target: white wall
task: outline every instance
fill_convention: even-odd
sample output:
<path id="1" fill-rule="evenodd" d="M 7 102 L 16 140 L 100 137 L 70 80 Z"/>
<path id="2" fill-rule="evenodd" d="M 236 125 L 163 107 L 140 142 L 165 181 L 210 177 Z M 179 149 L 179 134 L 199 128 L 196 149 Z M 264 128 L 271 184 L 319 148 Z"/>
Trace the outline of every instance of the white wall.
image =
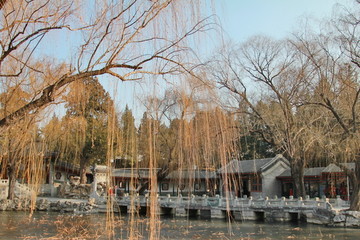
<path id="1" fill-rule="evenodd" d="M 273 198 L 274 196 L 281 197 L 281 185 L 280 181 L 275 178 L 280 175 L 284 170 L 289 169 L 289 167 L 284 163 L 280 161 L 275 164 L 269 169 L 265 172 L 262 173 L 262 197 L 268 197 Z"/>

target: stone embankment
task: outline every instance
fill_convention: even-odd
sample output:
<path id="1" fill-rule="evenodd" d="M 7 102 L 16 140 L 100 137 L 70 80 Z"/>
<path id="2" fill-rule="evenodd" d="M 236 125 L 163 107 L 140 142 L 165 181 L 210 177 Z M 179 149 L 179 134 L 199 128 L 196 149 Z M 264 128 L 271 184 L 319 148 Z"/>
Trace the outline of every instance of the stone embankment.
<path id="1" fill-rule="evenodd" d="M 27 211 L 32 209 L 35 211 L 46 211 L 63 212 L 84 213 L 88 213 L 99 212 L 96 210 L 100 207 L 95 203 L 94 199 L 85 200 L 75 199 L 53 199 L 41 198 L 37 199 L 34 204 L 30 199 L 23 199 L 17 198 L 13 200 L 4 199 L 0 200 L 0 210 L 7 211 Z"/>
<path id="2" fill-rule="evenodd" d="M 360 227 L 360 212 L 358 211 L 342 211 L 337 215 L 333 216 L 333 218 L 331 218 L 330 226 L 343 227 Z"/>

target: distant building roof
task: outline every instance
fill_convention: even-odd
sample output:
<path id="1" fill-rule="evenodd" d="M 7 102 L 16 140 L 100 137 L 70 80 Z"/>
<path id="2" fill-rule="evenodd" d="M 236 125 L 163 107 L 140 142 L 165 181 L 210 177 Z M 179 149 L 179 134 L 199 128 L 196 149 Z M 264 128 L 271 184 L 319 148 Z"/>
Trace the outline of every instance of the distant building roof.
<path id="1" fill-rule="evenodd" d="M 325 168 L 326 167 L 318 167 L 314 168 L 305 168 L 304 171 L 304 176 L 320 176 L 322 172 Z M 288 169 L 283 172 L 283 173 L 276 177 L 291 177 L 291 171 L 292 170 Z"/>
<path id="2" fill-rule="evenodd" d="M 321 176 L 321 174 L 326 173 L 336 173 L 343 172 L 343 170 L 338 166 L 334 164 L 330 164 L 326 167 L 323 167 L 307 168 L 304 169 L 304 176 Z M 283 172 L 283 173 L 276 177 L 281 178 L 291 177 L 291 171 L 292 170 L 288 169 Z M 355 168 L 355 164 L 353 163 L 342 163 L 340 164 L 350 169 L 354 169 Z"/>
<path id="3" fill-rule="evenodd" d="M 164 179 L 213 179 L 217 177 L 216 172 L 217 171 L 201 170 L 177 170 L 172 172 Z"/>
<path id="4" fill-rule="evenodd" d="M 128 178 L 149 178 L 151 173 L 149 168 L 116 168 L 118 169 L 113 169 L 113 177 Z M 161 168 L 158 168 L 154 169 L 156 172 L 157 173 L 160 169 Z"/>
<path id="5" fill-rule="evenodd" d="M 344 171 L 342 169 L 334 164 L 330 164 L 321 172 L 326 173 L 340 172 Z"/>
<path id="6" fill-rule="evenodd" d="M 342 163 L 340 164 L 346 167 L 351 170 L 355 170 L 355 163 L 351 162 L 352 163 Z"/>
<path id="7" fill-rule="evenodd" d="M 76 172 L 80 172 L 80 166 L 77 164 L 72 163 L 63 161 L 55 161 L 55 164 L 54 162 L 55 169 L 61 169 L 67 171 L 65 170 L 70 170 Z"/>
<path id="8" fill-rule="evenodd" d="M 289 163 L 283 156 L 279 154 L 272 158 L 259 159 L 249 160 L 243 160 L 241 161 L 237 160 L 233 160 L 223 167 L 218 170 L 218 173 L 222 174 L 227 173 L 227 174 L 236 173 L 255 173 L 262 172 L 266 170 L 278 161 L 282 161 L 288 165 L 289 165 Z"/>

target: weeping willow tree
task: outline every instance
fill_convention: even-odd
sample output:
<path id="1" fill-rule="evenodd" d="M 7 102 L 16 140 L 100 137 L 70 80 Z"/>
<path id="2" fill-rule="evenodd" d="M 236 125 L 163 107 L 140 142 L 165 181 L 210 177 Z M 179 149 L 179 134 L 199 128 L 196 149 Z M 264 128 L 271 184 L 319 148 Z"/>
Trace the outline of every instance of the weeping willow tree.
<path id="1" fill-rule="evenodd" d="M 0 2 L 1 9 L 0 40 L 1 47 L 0 58 L 0 68 L 1 84 L 8 87 L 1 88 L 2 93 L 9 93 L 9 88 L 25 89 L 29 95 L 26 101 L 13 108 L 2 111 L 0 123 L 2 137 L 4 140 L 18 123 L 26 127 L 30 118 L 34 124 L 44 118 L 50 105 L 61 103 L 61 96 L 68 91 L 69 85 L 75 82 L 80 82 L 93 77 L 98 77 L 106 80 L 137 81 L 150 75 L 161 76 L 172 74 L 192 74 L 193 64 L 193 59 L 194 36 L 211 28 L 211 19 L 202 17 L 207 8 L 201 1 L 186 0 L 182 1 L 165 0 L 153 1 L 134 0 L 130 1 L 82 1 L 70 0 L 54 1 L 50 0 L 38 1 L 7 0 Z M 107 162 L 114 158 L 116 151 L 111 143 L 116 138 L 115 127 L 115 117 L 110 117 L 107 124 L 107 143 L 109 147 L 106 156 Z M 151 238 L 158 238 L 156 227 L 151 229 Z M 84 139 L 84 130 L 77 134 L 81 143 Z M 11 144 L 15 149 L 10 152 L 16 153 L 21 145 Z M 150 185 L 156 187 L 156 177 Z M 20 164 L 19 158 L 10 158 Z M 61 127 L 76 126 L 69 123 Z M 2 152 L 2 159 L 6 158 L 6 152 Z M 80 153 L 84 150 L 80 147 L 76 150 Z M 38 150 L 35 154 L 41 154 L 44 150 Z M 36 138 L 32 138 L 31 142 L 36 142 Z M 8 102 L 7 106 L 14 105 Z M 4 146 L 9 144 L 4 141 Z M 156 194 L 151 195 L 154 199 Z"/>

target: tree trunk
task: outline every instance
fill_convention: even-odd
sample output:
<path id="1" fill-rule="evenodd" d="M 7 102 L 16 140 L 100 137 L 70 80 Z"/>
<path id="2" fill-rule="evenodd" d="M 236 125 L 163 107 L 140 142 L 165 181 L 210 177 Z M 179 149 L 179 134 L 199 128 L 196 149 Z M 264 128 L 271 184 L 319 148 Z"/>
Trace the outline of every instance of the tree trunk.
<path id="1" fill-rule="evenodd" d="M 12 160 L 7 167 L 8 177 L 9 184 L 8 193 L 8 199 L 13 200 L 15 197 L 15 191 L 16 177 L 16 173 L 14 163 Z"/>
<path id="2" fill-rule="evenodd" d="M 357 159 L 356 163 L 355 161 L 355 170 L 353 175 L 351 176 L 349 176 L 353 188 L 353 192 L 350 198 L 350 210 L 355 211 L 360 211 L 360 188 L 359 183 L 360 185 L 360 159 Z"/>
<path id="3" fill-rule="evenodd" d="M 89 162 L 85 159 L 81 159 L 80 162 L 80 184 L 86 184 L 87 182 L 86 172 L 87 162 Z"/>
<path id="4" fill-rule="evenodd" d="M 298 198 L 299 197 L 305 197 L 306 194 L 304 182 L 304 167 L 302 163 L 302 161 L 291 161 L 291 173 L 294 183 L 294 197 Z"/>
<path id="5" fill-rule="evenodd" d="M 353 186 L 353 192 L 350 198 L 350 210 L 355 211 L 360 211 L 360 195 L 359 186 L 357 185 Z"/>

